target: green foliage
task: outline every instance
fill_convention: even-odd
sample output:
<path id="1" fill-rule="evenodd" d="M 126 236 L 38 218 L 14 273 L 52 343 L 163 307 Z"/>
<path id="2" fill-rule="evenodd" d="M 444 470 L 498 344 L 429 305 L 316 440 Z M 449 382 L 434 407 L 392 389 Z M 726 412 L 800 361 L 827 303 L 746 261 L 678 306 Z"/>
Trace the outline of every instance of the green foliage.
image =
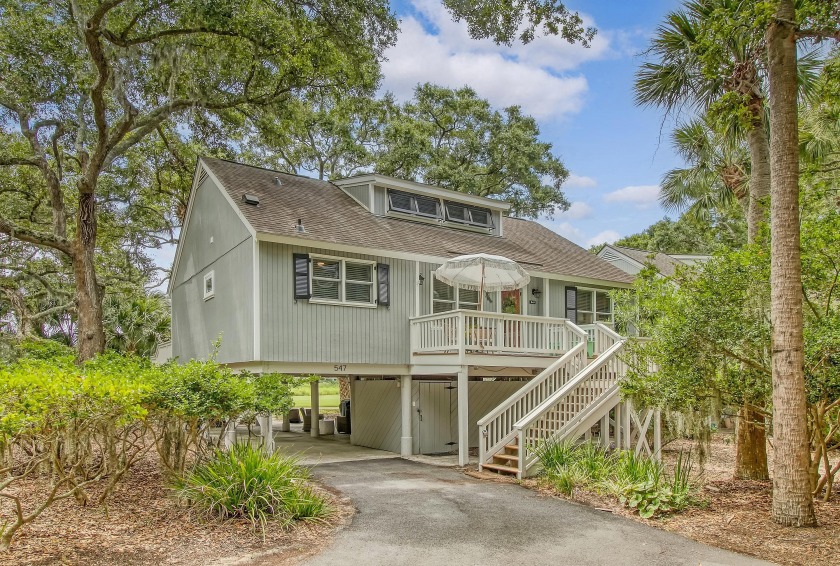
<path id="1" fill-rule="evenodd" d="M 387 119 L 375 164 L 377 172 L 436 185 L 461 192 L 504 200 L 512 204 L 514 214 L 526 217 L 535 217 L 542 213 L 550 213 L 557 207 L 564 209 L 569 205 L 560 189 L 569 172 L 554 154 L 550 143 L 539 141 L 539 127 L 532 117 L 522 114 L 520 107 L 512 106 L 500 111 L 493 109 L 487 100 L 479 98 L 469 86 L 454 90 L 426 83 L 417 87 L 414 98 L 401 107 L 394 107 Z"/>
<path id="2" fill-rule="evenodd" d="M 325 519 L 332 512 L 324 496 L 314 491 L 308 483 L 309 472 L 299 465 L 295 457 L 278 453 L 268 454 L 247 442 L 233 445 L 229 450 L 217 450 L 186 474 L 173 480 L 173 489 L 179 498 L 188 502 L 192 509 L 224 519 L 241 519 L 250 522 L 254 528 L 261 528 L 264 534 L 267 523 L 275 519 L 285 525 L 298 520 L 317 521 Z"/>
<path id="3" fill-rule="evenodd" d="M 655 460 L 638 457 L 631 451 L 610 452 L 591 443 L 576 444 L 570 441 L 558 442 L 548 442 L 539 447 L 537 454 L 546 480 L 553 488 L 570 497 L 577 486 L 616 497 L 625 505 L 639 512 L 641 517 L 650 518 L 658 514 L 682 510 L 698 502 L 696 497 L 697 489 L 692 473 L 691 456 L 680 453 L 672 476 L 666 474 L 664 466 Z"/>
<path id="4" fill-rule="evenodd" d="M 161 293 L 152 293 L 126 297 L 127 296 L 112 295 L 107 298 L 104 305 L 105 317 L 106 344 L 109 349 L 129 354 L 133 354 L 145 357 L 151 356 L 157 343 L 169 340 L 171 323 L 168 299 Z"/>
<path id="5" fill-rule="evenodd" d="M 616 245 L 651 251 L 676 254 L 686 253 L 710 254 L 720 247 L 737 248 L 746 244 L 746 224 L 740 211 L 731 208 L 723 211 L 710 211 L 708 216 L 698 218 L 692 214 L 683 214 L 675 221 L 667 217 L 653 224 L 641 232 L 627 236 L 615 242 Z"/>

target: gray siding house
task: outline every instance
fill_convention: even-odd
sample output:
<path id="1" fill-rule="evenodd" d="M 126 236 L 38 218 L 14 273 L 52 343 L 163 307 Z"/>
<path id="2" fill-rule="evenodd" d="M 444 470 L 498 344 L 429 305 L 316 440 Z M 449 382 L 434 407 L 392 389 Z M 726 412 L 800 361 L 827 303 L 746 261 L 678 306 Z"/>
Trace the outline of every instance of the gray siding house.
<path id="1" fill-rule="evenodd" d="M 598 252 L 598 256 L 613 265 L 631 275 L 636 275 L 647 265 L 653 266 L 664 276 L 673 276 L 678 265 L 694 265 L 708 260 L 711 256 L 699 254 L 668 254 L 661 252 L 655 252 L 611 244 L 607 244 Z"/>
<path id="2" fill-rule="evenodd" d="M 218 360 L 237 369 L 350 377 L 353 418 L 352 443 L 408 454 L 445 452 L 456 446 L 464 461 L 469 448 L 478 446 L 489 433 L 478 422 L 492 410 L 539 382 L 538 378 L 574 350 L 586 366 L 619 338 L 607 338 L 613 315 L 609 289 L 630 287 L 632 276 L 537 223 L 507 216 L 507 203 L 374 174 L 327 182 L 211 158 L 200 158 L 168 290 L 172 301 L 172 356 L 181 360 L 207 357 L 219 337 Z M 450 257 L 479 252 L 502 255 L 519 262 L 532 275 L 528 288 L 509 293 L 479 293 L 451 288 L 434 278 L 433 270 Z M 529 402 L 531 410 L 553 392 L 548 389 Z M 510 422 L 499 443 L 516 433 Z M 487 466 L 500 462 L 487 457 Z"/>

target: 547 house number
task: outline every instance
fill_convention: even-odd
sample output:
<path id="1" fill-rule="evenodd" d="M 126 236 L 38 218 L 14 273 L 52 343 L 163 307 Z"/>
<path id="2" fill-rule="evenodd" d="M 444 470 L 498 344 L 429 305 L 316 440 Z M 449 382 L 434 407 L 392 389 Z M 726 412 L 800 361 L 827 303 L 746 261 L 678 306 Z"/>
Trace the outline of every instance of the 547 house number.
<path id="1" fill-rule="evenodd" d="M 343 372 L 347 370 L 347 364 L 338 364 L 333 366 L 335 372 Z"/>

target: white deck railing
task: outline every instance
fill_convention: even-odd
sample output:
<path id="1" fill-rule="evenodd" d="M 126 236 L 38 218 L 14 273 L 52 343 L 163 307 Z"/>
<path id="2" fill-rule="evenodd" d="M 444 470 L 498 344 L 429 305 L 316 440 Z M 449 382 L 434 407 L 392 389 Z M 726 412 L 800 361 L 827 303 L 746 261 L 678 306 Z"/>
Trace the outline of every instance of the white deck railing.
<path id="1" fill-rule="evenodd" d="M 467 310 L 456 310 L 443 313 L 411 318 L 411 348 L 413 353 L 462 353 L 544 355 L 561 356 L 585 339 L 585 333 L 566 319 L 482 312 Z"/>

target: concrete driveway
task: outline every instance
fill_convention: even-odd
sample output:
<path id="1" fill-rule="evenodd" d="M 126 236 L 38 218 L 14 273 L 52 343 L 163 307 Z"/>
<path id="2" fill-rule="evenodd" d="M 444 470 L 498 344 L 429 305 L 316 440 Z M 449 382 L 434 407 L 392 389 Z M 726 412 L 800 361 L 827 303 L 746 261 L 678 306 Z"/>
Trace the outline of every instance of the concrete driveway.
<path id="1" fill-rule="evenodd" d="M 682 537 L 584 506 L 542 496 L 515 485 L 479 481 L 454 470 L 395 458 L 317 465 L 313 471 L 319 479 L 341 491 L 353 501 L 358 513 L 329 547 L 305 563 L 312 565 L 447 565 L 633 565 L 754 565 L 767 563 L 701 544 Z"/>

